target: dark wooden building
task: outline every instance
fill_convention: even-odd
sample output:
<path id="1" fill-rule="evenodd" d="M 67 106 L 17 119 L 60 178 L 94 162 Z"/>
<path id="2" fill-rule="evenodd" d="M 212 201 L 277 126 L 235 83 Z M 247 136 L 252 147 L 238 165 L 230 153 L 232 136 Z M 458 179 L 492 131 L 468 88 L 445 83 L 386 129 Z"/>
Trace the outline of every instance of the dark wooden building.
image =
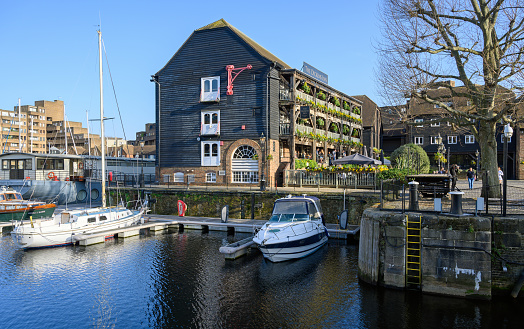
<path id="1" fill-rule="evenodd" d="M 330 97 L 338 97 L 340 103 L 345 100 L 349 107 L 361 106 L 358 101 L 292 69 L 284 62 L 222 19 L 194 31 L 166 65 L 152 77 L 156 87 L 156 115 L 157 173 L 161 181 L 165 181 L 226 184 L 276 184 L 285 169 L 293 168 L 295 160 L 298 156 L 295 147 L 297 143 L 295 137 L 300 130 L 296 125 L 301 98 L 297 94 L 298 88 L 308 81 L 314 90 L 323 90 Z M 306 142 L 312 149 L 320 147 L 327 152 L 331 149 L 358 146 L 359 138 L 351 144 L 348 129 L 345 143 L 328 137 L 325 127 L 326 137 Z M 335 120 L 335 112 L 331 115 L 326 114 L 328 106 L 324 105 L 323 116 L 332 118 L 329 122 L 339 127 L 339 138 L 343 127 L 341 111 Z M 343 117 L 351 118 L 347 110 Z M 359 121 L 355 119 L 355 131 Z M 315 118 L 315 109 L 311 114 Z"/>

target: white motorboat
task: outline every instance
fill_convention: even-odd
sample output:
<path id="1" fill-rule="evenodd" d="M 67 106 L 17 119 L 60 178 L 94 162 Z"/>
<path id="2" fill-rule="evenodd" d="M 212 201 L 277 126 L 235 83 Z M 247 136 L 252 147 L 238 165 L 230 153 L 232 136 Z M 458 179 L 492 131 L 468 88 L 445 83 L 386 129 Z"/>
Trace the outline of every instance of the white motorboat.
<path id="1" fill-rule="evenodd" d="M 275 203 L 272 215 L 269 221 L 262 226 L 253 239 L 266 258 L 273 262 L 277 262 L 300 258 L 307 256 L 321 248 L 328 240 L 328 234 L 326 229 L 319 199 L 315 197 L 307 196 L 289 196 L 285 198 L 278 199 Z"/>
<path id="2" fill-rule="evenodd" d="M 110 235 L 112 230 L 133 225 L 138 223 L 144 213 L 148 212 L 147 202 L 143 202 L 138 210 L 130 210 L 122 206 L 110 208 L 105 207 L 106 203 L 105 186 L 106 181 L 105 148 L 105 143 L 102 143 L 101 152 L 102 181 L 101 185 L 102 199 L 102 207 L 98 207 L 71 211 L 67 210 L 50 218 L 44 219 L 32 219 L 15 223 L 15 227 L 11 234 L 13 240 L 16 246 L 24 249 L 50 247 L 61 246 L 76 243 L 75 237 L 84 234 L 90 234 L 106 232 Z M 104 122 L 102 76 L 101 32 L 98 30 L 99 43 L 100 98 L 101 141 L 105 141 L 104 132 Z"/>

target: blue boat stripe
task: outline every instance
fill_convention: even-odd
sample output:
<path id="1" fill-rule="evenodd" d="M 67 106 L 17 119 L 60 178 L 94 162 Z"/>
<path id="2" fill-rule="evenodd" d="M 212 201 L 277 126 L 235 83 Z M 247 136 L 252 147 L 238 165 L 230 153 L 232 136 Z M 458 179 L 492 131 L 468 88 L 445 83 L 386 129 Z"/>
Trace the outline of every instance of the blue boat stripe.
<path id="1" fill-rule="evenodd" d="M 265 248 L 268 249 L 274 249 L 272 248 L 278 249 L 287 248 L 300 247 L 312 244 L 317 242 L 321 240 L 325 235 L 326 234 L 323 232 L 314 235 L 304 239 L 284 242 L 280 243 L 270 244 L 265 244 L 261 246 Z"/>

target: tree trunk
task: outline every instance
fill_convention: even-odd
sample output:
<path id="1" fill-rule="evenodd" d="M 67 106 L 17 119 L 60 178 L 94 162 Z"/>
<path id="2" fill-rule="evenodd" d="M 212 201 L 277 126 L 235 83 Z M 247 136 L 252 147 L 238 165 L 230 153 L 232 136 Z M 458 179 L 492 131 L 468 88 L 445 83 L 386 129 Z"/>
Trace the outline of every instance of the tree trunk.
<path id="1" fill-rule="evenodd" d="M 481 167 L 483 172 L 488 172 L 483 177 L 482 181 L 483 185 L 483 192 L 488 185 L 489 187 L 489 197 L 495 198 L 500 196 L 500 190 L 498 176 L 497 142 L 496 137 L 496 123 L 483 121 L 479 125 L 479 136 L 483 136 L 483 138 L 478 140 L 481 151 Z"/>

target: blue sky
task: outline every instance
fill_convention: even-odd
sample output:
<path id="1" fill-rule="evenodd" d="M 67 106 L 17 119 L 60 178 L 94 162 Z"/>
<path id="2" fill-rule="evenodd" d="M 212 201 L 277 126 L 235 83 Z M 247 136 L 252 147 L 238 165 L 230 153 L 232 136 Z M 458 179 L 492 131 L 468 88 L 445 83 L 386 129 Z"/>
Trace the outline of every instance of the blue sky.
<path id="1" fill-rule="evenodd" d="M 29 105 L 38 100 L 64 100 L 68 120 L 86 122 L 86 110 L 91 118 L 99 118 L 99 99 L 97 57 L 97 31 L 100 20 L 106 51 L 127 138 L 133 140 L 136 131 L 143 130 L 146 122 L 154 122 L 154 86 L 149 77 L 162 68 L 194 30 L 222 18 L 240 30 L 294 68 L 301 69 L 303 60 L 329 75 L 330 86 L 350 95 L 366 94 L 379 104 L 373 73 L 377 58 L 372 44 L 379 38 L 378 0 L 360 1 L 266 1 L 262 2 L 232 1 L 98 1 L 4 1 L 0 15 L 0 109 L 12 110 L 20 98 L 23 105 Z M 118 118 L 115 100 L 106 65 L 104 66 L 104 86 L 105 116 Z M 106 135 L 123 137 L 120 120 L 106 123 Z M 91 124 L 94 133 L 100 132 L 96 124 Z"/>

